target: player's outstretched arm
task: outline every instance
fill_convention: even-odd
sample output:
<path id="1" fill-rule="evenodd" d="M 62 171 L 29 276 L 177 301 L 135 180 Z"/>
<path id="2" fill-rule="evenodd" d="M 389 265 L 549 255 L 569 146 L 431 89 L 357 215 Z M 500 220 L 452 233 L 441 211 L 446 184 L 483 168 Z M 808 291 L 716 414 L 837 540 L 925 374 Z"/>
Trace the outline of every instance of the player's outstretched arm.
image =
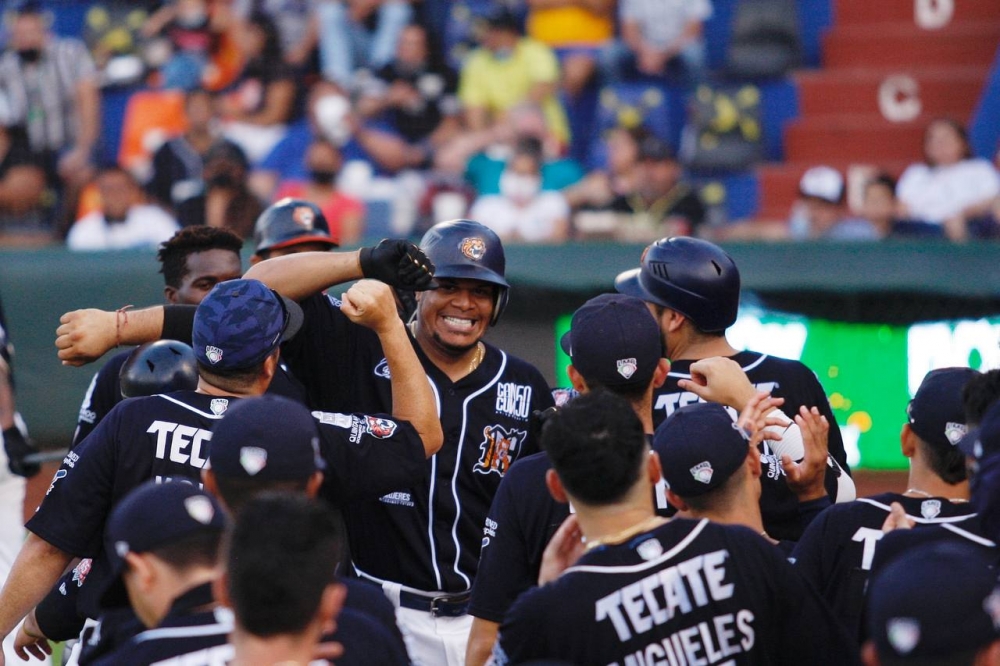
<path id="1" fill-rule="evenodd" d="M 95 361 L 108 351 L 119 345 L 133 345 L 160 339 L 164 321 L 164 306 L 154 306 L 146 309 L 108 311 L 89 309 L 76 310 L 63 314 L 56 332 L 55 344 L 58 349 L 58 357 L 64 365 L 79 366 Z"/>
<path id="2" fill-rule="evenodd" d="M 57 581 L 72 559 L 72 555 L 58 548 L 34 534 L 29 532 L 28 536 L 21 548 L 0 594 L 0 636 L 7 636 L 17 625 L 44 597 Z M 3 654 L 0 650 L 0 665 L 3 665 Z"/>
<path id="3" fill-rule="evenodd" d="M 433 265 L 420 249 L 408 241 L 387 239 L 372 247 L 366 247 L 354 252 L 308 252 L 278 257 L 261 262 L 252 267 L 244 277 L 258 280 L 290 299 L 301 300 L 335 285 L 363 278 L 375 279 L 395 287 L 411 290 L 421 290 L 429 288 L 433 274 Z"/>
<path id="4" fill-rule="evenodd" d="M 362 280 L 351 287 L 344 295 L 341 308 L 345 315 L 354 322 L 371 328 L 378 335 L 390 373 L 393 411 L 393 416 L 411 423 L 422 439 L 426 455 L 431 456 L 439 450 L 443 442 L 443 436 L 431 385 L 408 337 L 403 323 L 398 316 L 392 291 L 387 284 L 372 280 Z"/>

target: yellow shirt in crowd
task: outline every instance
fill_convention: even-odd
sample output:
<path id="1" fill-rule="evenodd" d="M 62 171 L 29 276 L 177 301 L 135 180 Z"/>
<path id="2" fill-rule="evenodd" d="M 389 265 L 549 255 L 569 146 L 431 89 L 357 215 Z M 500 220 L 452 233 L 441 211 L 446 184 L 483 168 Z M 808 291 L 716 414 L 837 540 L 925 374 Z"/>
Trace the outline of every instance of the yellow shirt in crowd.
<path id="1" fill-rule="evenodd" d="M 597 46 L 612 38 L 614 34 L 614 25 L 611 16 L 601 16 L 581 7 L 572 6 L 533 10 L 530 14 L 527 27 L 528 35 L 553 47 Z"/>

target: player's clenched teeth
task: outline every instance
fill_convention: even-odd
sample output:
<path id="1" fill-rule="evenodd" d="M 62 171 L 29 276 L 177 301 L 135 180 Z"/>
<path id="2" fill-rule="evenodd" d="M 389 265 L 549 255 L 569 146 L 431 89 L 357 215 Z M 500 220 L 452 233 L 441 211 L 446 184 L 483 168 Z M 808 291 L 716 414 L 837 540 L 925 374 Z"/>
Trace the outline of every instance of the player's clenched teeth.
<path id="1" fill-rule="evenodd" d="M 471 319 L 460 318 L 448 316 L 443 316 L 442 318 L 446 323 L 455 328 L 467 330 L 471 330 L 475 326 L 475 321 Z"/>

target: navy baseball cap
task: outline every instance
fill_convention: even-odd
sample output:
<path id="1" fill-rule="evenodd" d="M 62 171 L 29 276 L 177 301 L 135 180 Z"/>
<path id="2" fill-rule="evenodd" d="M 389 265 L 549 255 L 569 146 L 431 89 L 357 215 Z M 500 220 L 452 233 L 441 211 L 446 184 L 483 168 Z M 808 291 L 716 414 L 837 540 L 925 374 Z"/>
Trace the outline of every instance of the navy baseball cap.
<path id="1" fill-rule="evenodd" d="M 642 300 L 633 297 L 617 294 L 603 294 L 589 300 L 573 314 L 570 330 L 560 338 L 561 347 L 570 357 L 574 366 L 588 383 L 594 382 L 606 387 L 647 386 L 663 354 L 661 334 L 658 324 Z"/>
<path id="2" fill-rule="evenodd" d="M 997 401 L 986 411 L 979 426 L 970 431 L 958 444 L 959 449 L 966 455 L 972 457 L 977 461 L 995 454 L 1000 453 L 1000 401 Z"/>
<path id="3" fill-rule="evenodd" d="M 303 316 L 301 308 L 294 302 L 281 296 L 257 280 L 237 279 L 218 283 L 198 306 L 195 315 L 192 334 L 193 347 L 198 362 L 213 370 L 227 371 L 245 369 L 259 363 L 282 342 L 294 336 L 302 324 Z"/>
<path id="4" fill-rule="evenodd" d="M 904 553 L 892 560 L 871 579 L 867 595 L 867 613 L 869 633 L 876 646 L 880 662 L 886 665 L 932 663 L 972 663 L 971 659 L 963 661 L 959 655 L 972 654 L 1000 637 L 1000 589 L 995 572 L 991 572 L 964 544 L 943 543 Z"/>
<path id="5" fill-rule="evenodd" d="M 178 480 L 164 483 L 149 481 L 130 492 L 115 506 L 108 521 L 105 533 L 105 550 L 111 566 L 111 575 L 100 599 L 100 605 L 104 608 L 128 606 L 129 602 L 121 575 L 125 568 L 125 556 L 129 553 L 144 553 L 176 542 L 191 535 L 202 532 L 222 533 L 227 525 L 224 510 L 216 499 L 192 483 Z"/>
<path id="6" fill-rule="evenodd" d="M 320 454 L 318 426 L 315 419 L 306 407 L 289 399 L 274 395 L 238 400 L 213 429 L 209 459 L 210 468 L 218 478 L 249 478 L 274 481 L 307 479 L 316 471 L 326 469 Z"/>
<path id="7" fill-rule="evenodd" d="M 701 496 L 726 482 L 744 463 L 749 451 L 749 438 L 738 427 L 726 408 L 716 403 L 696 403 L 677 410 L 656 429 L 652 447 L 659 454 L 664 479 L 674 493 L 683 498 Z"/>
<path id="8" fill-rule="evenodd" d="M 968 367 L 950 367 L 933 370 L 925 376 L 912 400 L 908 403 L 907 412 L 910 428 L 925 442 L 942 449 L 953 449 L 968 432 L 962 395 L 963 389 L 970 379 L 980 373 Z"/>

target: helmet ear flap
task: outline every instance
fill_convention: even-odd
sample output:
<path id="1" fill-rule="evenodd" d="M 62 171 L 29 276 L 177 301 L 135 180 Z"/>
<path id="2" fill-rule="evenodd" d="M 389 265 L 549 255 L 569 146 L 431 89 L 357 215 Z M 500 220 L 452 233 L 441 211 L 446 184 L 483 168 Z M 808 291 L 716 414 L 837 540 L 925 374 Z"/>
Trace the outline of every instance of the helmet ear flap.
<path id="1" fill-rule="evenodd" d="M 494 300 L 494 304 L 493 311 L 490 322 L 490 326 L 495 326 L 499 320 L 509 301 L 509 289 L 501 286 L 497 286 L 497 294 Z"/>

